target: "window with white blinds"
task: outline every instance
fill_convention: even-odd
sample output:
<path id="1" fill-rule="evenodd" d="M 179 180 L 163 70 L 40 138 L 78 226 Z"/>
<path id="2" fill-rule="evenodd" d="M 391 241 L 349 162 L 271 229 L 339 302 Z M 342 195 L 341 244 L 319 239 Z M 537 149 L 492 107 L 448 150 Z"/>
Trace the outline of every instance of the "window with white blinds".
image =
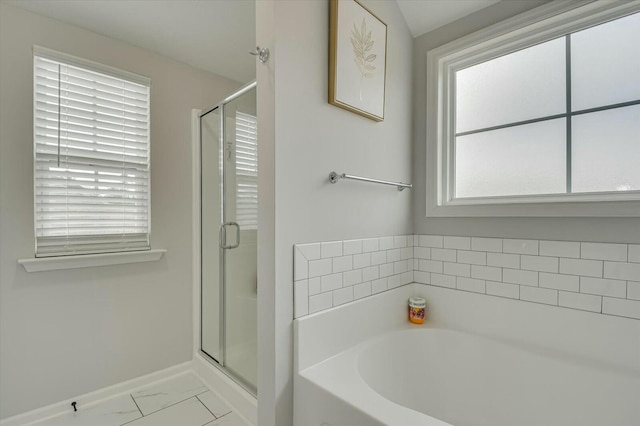
<path id="1" fill-rule="evenodd" d="M 150 81 L 145 78 L 39 48 L 34 48 L 34 178 L 36 257 L 113 252 L 149 249 L 150 215 L 150 178 L 149 123 Z"/>
<path id="2" fill-rule="evenodd" d="M 257 117 L 237 111 L 236 118 L 236 207 L 236 220 L 243 230 L 252 229 L 257 229 L 258 200 L 258 181 L 257 124 Z"/>

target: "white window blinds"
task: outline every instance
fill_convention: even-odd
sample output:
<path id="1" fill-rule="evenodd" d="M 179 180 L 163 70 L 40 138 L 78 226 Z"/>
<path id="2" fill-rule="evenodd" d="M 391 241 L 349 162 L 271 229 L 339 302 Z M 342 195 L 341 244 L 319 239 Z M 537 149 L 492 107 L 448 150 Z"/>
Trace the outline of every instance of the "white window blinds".
<path id="1" fill-rule="evenodd" d="M 95 64 L 88 66 L 81 60 L 57 60 L 68 57 L 34 49 L 34 163 L 36 256 L 97 253 L 149 249 L 150 207 L 149 131 L 149 80 L 136 76 L 130 79 L 120 78 L 128 73 L 120 72 Z"/>
<path id="2" fill-rule="evenodd" d="M 236 114 L 236 220 L 242 229 L 257 229 L 258 199 L 258 182 L 257 121 L 256 117 L 238 111 Z"/>

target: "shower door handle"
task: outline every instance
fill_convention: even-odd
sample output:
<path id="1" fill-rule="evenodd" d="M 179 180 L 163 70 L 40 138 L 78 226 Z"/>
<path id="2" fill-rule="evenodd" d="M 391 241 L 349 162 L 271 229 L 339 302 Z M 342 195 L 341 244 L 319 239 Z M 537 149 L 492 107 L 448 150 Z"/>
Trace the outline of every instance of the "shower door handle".
<path id="1" fill-rule="evenodd" d="M 225 249 L 234 249 L 240 246 L 240 225 L 236 222 L 224 222 L 220 227 L 219 232 L 220 248 Z M 236 228 L 236 239 L 235 244 L 228 245 L 226 240 L 227 232 L 226 233 L 227 226 L 232 226 Z"/>

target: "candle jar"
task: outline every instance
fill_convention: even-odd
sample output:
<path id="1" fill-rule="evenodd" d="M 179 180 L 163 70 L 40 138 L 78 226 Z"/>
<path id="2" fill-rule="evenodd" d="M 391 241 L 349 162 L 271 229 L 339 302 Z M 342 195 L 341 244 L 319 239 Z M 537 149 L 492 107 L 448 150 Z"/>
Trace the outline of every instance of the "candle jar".
<path id="1" fill-rule="evenodd" d="M 425 314 L 426 302 L 424 298 L 418 297 L 411 297 L 408 302 L 409 321 L 413 323 L 419 324 L 423 324 L 425 319 Z"/>

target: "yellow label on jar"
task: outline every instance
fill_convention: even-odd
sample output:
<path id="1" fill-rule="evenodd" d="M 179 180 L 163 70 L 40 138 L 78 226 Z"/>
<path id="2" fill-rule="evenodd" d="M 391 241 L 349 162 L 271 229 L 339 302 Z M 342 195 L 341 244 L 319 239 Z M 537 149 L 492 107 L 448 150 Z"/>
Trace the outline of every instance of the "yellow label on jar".
<path id="1" fill-rule="evenodd" d="M 414 323 L 419 324 L 420 324 L 424 323 L 425 315 L 425 308 L 411 307 L 409 307 L 409 320 Z"/>

